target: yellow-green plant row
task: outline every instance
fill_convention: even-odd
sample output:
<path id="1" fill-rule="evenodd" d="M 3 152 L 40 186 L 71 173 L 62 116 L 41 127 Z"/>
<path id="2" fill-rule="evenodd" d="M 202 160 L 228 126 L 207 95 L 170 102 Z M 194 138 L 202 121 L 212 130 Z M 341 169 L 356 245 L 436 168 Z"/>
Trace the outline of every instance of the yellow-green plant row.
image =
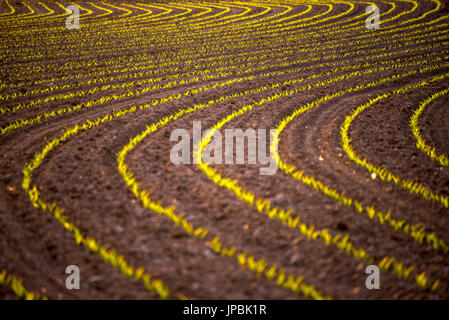
<path id="1" fill-rule="evenodd" d="M 273 208 L 267 199 L 259 198 L 255 199 L 254 194 L 243 189 L 242 187 L 238 186 L 236 181 L 228 178 L 223 178 L 218 172 L 202 161 L 202 152 L 210 141 L 214 131 L 218 130 L 224 125 L 236 117 L 246 113 L 256 107 L 279 98 L 297 93 L 299 91 L 291 90 L 259 101 L 253 105 L 247 105 L 232 113 L 212 127 L 212 130 L 201 140 L 201 144 L 196 147 L 196 159 L 199 163 L 200 168 L 213 182 L 234 192 L 239 199 L 246 202 L 255 207 L 261 212 L 266 212 L 270 218 L 276 218 L 286 223 L 289 227 L 296 228 L 299 221 L 299 216 L 294 219 L 290 217 L 291 212 L 287 212 L 283 209 Z M 342 250 L 360 259 L 372 262 L 372 259 L 365 250 L 356 248 L 346 237 L 343 245 L 339 246 L 340 235 L 335 237 L 336 241 L 332 243 L 328 230 L 314 232 L 315 226 L 309 226 L 301 223 L 299 228 L 302 233 L 310 238 L 323 240 L 327 245 L 332 244 L 336 245 Z M 409 76 L 419 71 L 413 71 L 400 75 L 382 79 L 368 84 L 360 85 L 355 88 L 349 88 L 330 95 L 325 96 L 316 100 L 316 101 L 298 109 L 290 118 L 292 118 L 297 114 L 302 113 L 316 105 L 347 93 L 360 90 L 374 86 L 406 76 Z M 294 172 L 295 167 L 287 166 L 281 162 L 276 150 L 279 139 L 278 135 L 288 122 L 287 118 L 282 121 L 278 127 L 270 149 L 271 153 L 278 164 L 279 168 L 292 175 L 296 178 L 301 178 L 302 174 L 300 171 Z M 392 263 L 399 277 L 407 277 L 415 269 L 415 265 L 404 270 L 402 262 L 396 262 L 393 257 Z M 384 215 L 377 213 L 371 208 L 367 208 L 367 212 L 371 218 L 376 218 L 382 223 L 391 216 L 390 214 Z M 417 283 L 420 287 L 427 287 L 429 284 L 424 273 L 420 273 L 415 276 Z M 432 234 L 428 238 L 434 242 L 437 249 L 441 246 L 447 253 L 448 247 L 442 240 L 437 238 Z M 424 233 L 418 226 L 409 226 L 411 235 Z M 319 184 L 309 179 L 307 184 L 319 189 Z M 440 281 L 436 279 L 431 287 L 435 289 Z M 394 222 L 402 227 L 405 221 Z M 436 78 L 438 81 L 445 77 L 441 76 Z M 428 71 L 430 68 L 426 68 L 420 72 Z M 336 192 L 328 192 L 332 195 Z"/>
<path id="2" fill-rule="evenodd" d="M 398 175 L 391 172 L 386 168 L 381 166 L 377 166 L 371 163 L 365 158 L 361 158 L 356 152 L 352 146 L 349 134 L 350 127 L 358 115 L 368 108 L 387 98 L 407 91 L 414 88 L 411 86 L 383 94 L 354 109 L 350 115 L 346 117 L 344 122 L 341 127 L 341 143 L 345 152 L 352 161 L 372 173 L 375 173 L 381 180 L 392 183 L 412 193 L 420 196 L 427 200 L 437 203 L 446 208 L 449 208 L 449 197 L 444 195 L 437 194 L 420 182 L 409 179 L 403 179 Z"/>

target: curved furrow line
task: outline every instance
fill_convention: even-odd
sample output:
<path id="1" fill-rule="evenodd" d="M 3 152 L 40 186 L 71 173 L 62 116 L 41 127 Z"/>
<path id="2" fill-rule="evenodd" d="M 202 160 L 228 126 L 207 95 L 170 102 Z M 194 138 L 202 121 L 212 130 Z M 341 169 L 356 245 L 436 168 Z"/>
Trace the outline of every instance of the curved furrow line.
<path id="1" fill-rule="evenodd" d="M 12 129 L 17 128 L 21 126 L 26 125 L 30 123 L 32 124 L 40 121 L 41 118 L 50 118 L 60 114 L 73 111 L 82 108 L 82 105 L 78 105 L 73 108 L 69 107 L 70 108 L 63 108 L 56 111 L 49 112 L 39 115 L 34 118 L 27 119 L 23 119 L 19 120 L 14 123 L 9 125 L 9 126 L 2 128 L 2 132 L 4 133 Z M 127 97 L 135 95 L 131 92 L 126 93 L 128 94 L 122 94 L 119 98 Z M 108 97 L 104 98 L 102 98 L 96 102 L 92 103 L 94 104 L 104 100 L 105 99 L 111 99 L 109 95 L 109 98 Z M 137 90 L 135 94 L 140 94 L 140 90 Z M 113 99 L 116 100 L 117 96 L 113 96 L 112 100 Z"/>

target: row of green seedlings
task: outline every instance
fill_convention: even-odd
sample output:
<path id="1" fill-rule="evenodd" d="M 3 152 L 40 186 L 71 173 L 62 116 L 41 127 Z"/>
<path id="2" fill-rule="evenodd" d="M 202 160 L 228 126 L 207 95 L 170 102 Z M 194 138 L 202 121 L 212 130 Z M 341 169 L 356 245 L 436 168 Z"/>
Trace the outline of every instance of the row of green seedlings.
<path id="1" fill-rule="evenodd" d="M 135 96 L 145 93 L 151 90 L 151 87 L 140 90 L 126 92 L 120 95 L 105 96 L 98 99 L 76 105 L 72 107 L 64 107 L 60 109 L 49 112 L 46 112 L 33 118 L 17 120 L 1 129 L 1 133 L 3 134 L 22 127 L 36 124 L 43 120 L 51 118 L 75 111 L 76 111 L 82 108 L 90 108 L 90 107 L 108 102 L 120 100 L 128 97 Z M 217 84 L 211 84 L 195 89 L 186 91 L 183 96 L 188 95 L 195 94 L 199 92 L 215 88 Z M 166 98 L 156 99 L 152 101 L 154 103 L 170 101 L 181 98 L 183 95 L 179 94 L 174 94 Z M 234 84 L 237 80 L 239 83 L 242 79 L 247 80 L 254 79 L 250 75 L 249 77 L 232 79 L 221 83 L 218 86 Z M 269 73 L 259 76 L 263 77 L 284 74 L 284 70 L 274 74 Z M 334 72 L 339 72 L 338 68 L 329 73 L 323 73 L 319 76 L 328 75 Z M 298 70 L 294 69 L 285 71 L 285 73 L 295 72 Z"/>

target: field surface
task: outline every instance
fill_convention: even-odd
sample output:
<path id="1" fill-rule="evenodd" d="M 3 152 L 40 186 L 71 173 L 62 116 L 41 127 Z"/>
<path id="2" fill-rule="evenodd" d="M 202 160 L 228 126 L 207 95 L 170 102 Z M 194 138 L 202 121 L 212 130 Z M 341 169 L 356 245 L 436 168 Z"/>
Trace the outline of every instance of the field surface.
<path id="1" fill-rule="evenodd" d="M 260 2 L 193 2 L 0 0 L 0 299 L 449 299 L 449 5 L 443 0 L 348 0 L 307 0 Z M 279 170 L 273 175 L 259 175 L 260 164 L 207 164 L 201 156 L 212 140 L 207 137 L 191 143 L 191 157 L 198 163 L 174 165 L 169 154 L 177 142 L 169 139 L 174 129 L 185 129 L 192 135 L 194 121 L 201 121 L 202 130 L 250 129 L 276 129 L 264 144 Z M 365 287 L 367 265 L 377 265 L 380 270 L 380 290 L 370 290 Z M 65 269 L 70 265 L 80 267 L 80 290 L 67 290 Z M 72 4 L 80 8 L 79 29 L 68 29 L 65 22 L 76 9 L 65 9 Z M 366 19 L 373 14 L 365 9 L 374 4 L 379 10 L 379 28 L 368 29 Z"/>

